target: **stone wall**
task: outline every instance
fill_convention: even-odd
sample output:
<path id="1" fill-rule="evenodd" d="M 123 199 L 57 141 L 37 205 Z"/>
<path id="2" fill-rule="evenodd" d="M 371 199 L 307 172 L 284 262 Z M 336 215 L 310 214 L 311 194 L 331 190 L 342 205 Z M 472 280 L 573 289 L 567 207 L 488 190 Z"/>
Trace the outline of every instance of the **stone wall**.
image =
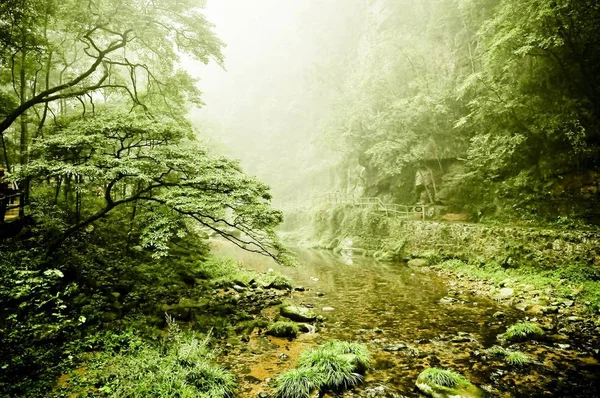
<path id="1" fill-rule="evenodd" d="M 587 265 L 600 266 L 600 231 L 588 230 L 569 230 L 534 228 L 468 223 L 407 221 L 385 217 L 380 212 L 343 207 L 321 210 L 313 220 L 313 236 L 320 241 L 317 246 L 330 249 L 334 248 L 346 237 L 351 237 L 355 247 L 366 249 L 367 253 L 376 254 L 390 258 L 434 257 L 445 258 L 456 258 L 484 263 L 496 262 L 504 267 L 532 266 L 549 269 L 561 266 L 578 265 Z"/>

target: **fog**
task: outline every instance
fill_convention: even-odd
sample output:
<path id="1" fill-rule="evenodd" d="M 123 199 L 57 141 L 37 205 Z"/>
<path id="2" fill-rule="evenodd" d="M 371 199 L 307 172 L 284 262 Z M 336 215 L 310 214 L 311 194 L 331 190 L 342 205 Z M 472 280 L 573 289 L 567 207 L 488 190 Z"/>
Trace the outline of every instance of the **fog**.
<path id="1" fill-rule="evenodd" d="M 206 65 L 187 62 L 187 68 L 198 78 L 205 106 L 192 112 L 191 118 L 208 142 L 227 155 L 240 159 L 245 170 L 272 185 L 276 202 L 300 200 L 311 193 L 306 186 L 311 175 L 316 176 L 327 164 L 328 156 L 319 152 L 317 138 L 319 131 L 326 122 L 331 108 L 331 101 L 351 66 L 348 62 L 362 29 L 360 14 L 362 1 L 356 0 L 335 1 L 321 0 L 292 1 L 270 0 L 249 1 L 245 0 L 208 0 L 205 16 L 214 24 L 217 36 L 226 43 L 224 68 L 214 63 Z M 318 185 L 318 181 L 311 181 L 310 186 Z"/>

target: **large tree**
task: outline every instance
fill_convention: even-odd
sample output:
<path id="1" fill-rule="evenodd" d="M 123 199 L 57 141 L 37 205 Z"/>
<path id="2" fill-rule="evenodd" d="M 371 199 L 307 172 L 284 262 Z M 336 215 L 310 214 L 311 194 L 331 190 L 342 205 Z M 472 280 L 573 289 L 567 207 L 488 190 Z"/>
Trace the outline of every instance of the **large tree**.
<path id="1" fill-rule="evenodd" d="M 93 117 L 76 118 L 52 129 L 36 142 L 33 162 L 26 168 L 26 177 L 38 182 L 49 181 L 53 201 L 71 215 L 71 220 L 49 241 L 48 252 L 53 252 L 68 238 L 83 232 L 84 228 L 105 217 L 116 208 L 128 206 L 131 216 L 123 223 L 132 223 L 136 214 L 149 216 L 140 236 L 140 243 L 154 250 L 159 255 L 164 253 L 171 238 L 199 226 L 222 237 L 247 250 L 270 256 L 281 263 L 288 260 L 272 229 L 282 221 L 282 214 L 270 207 L 269 187 L 243 173 L 238 163 L 219 156 L 212 155 L 193 138 L 193 131 L 183 123 L 164 116 L 151 115 L 146 112 L 128 112 L 106 110 Z"/>

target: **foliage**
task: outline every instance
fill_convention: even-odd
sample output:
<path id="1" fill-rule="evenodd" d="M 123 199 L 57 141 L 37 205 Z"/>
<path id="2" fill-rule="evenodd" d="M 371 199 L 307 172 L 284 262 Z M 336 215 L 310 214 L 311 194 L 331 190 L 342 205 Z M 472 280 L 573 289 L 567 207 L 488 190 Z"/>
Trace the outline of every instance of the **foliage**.
<path id="1" fill-rule="evenodd" d="M 160 346 L 154 347 L 134 339 L 128 348 L 119 353 L 106 352 L 92 358 L 83 377 L 79 376 L 75 373 L 71 375 L 63 392 L 80 396 L 129 397 L 205 397 L 226 398 L 235 396 L 236 384 L 233 375 L 224 369 L 213 364 L 214 354 L 208 346 L 208 338 L 201 339 L 192 334 L 182 332 L 171 326 L 169 334 Z"/>
<path id="2" fill-rule="evenodd" d="M 298 363 L 298 368 L 312 368 L 324 376 L 325 380 L 324 387 L 335 389 L 345 389 L 350 388 L 362 381 L 362 376 L 356 372 L 357 368 L 352 355 L 344 354 L 333 347 L 329 348 L 322 346 L 315 349 L 311 349 L 301 354 Z"/>
<path id="3" fill-rule="evenodd" d="M 287 371 L 276 377 L 275 382 L 275 389 L 274 396 L 278 398 L 308 398 L 313 390 L 319 389 L 324 384 L 325 380 L 323 374 L 316 369 L 308 367 L 303 367 Z"/>
<path id="4" fill-rule="evenodd" d="M 363 371 L 371 369 L 372 356 L 366 346 L 360 343 L 343 341 L 330 341 L 322 345 L 322 349 L 332 351 L 341 354 L 353 354 L 353 360 L 357 369 Z"/>
<path id="5" fill-rule="evenodd" d="M 452 388 L 469 386 L 471 383 L 465 377 L 458 373 L 448 369 L 432 368 L 428 368 L 419 374 L 417 381 L 430 385 Z"/>
<path id="6" fill-rule="evenodd" d="M 564 0 L 553 2 L 540 0 L 478 1 L 431 0 L 418 7 L 406 0 L 384 2 L 389 15 L 369 11 L 377 6 L 366 7 L 364 17 L 367 23 L 354 60 L 355 67 L 345 78 L 329 124 L 322 130 L 321 139 L 338 155 L 336 187 L 342 191 L 387 198 L 395 202 L 410 204 L 419 202 L 443 204 L 453 211 L 468 211 L 478 220 L 560 221 L 559 216 L 595 223 L 600 219 L 597 211 L 598 193 L 594 188 L 598 173 L 598 101 L 600 90 L 600 46 L 594 38 L 600 34 L 598 4 L 590 0 L 575 2 Z"/>
<path id="7" fill-rule="evenodd" d="M 507 353 L 504 359 L 507 364 L 513 366 L 518 367 L 522 367 L 530 363 L 531 359 L 525 354 L 519 351 L 512 351 Z"/>
<path id="8" fill-rule="evenodd" d="M 301 354 L 296 369 L 289 371 L 278 376 L 275 382 L 275 397 L 282 397 L 301 398 L 310 396 L 312 390 L 332 390 L 337 391 L 350 388 L 362 382 L 363 377 L 360 373 L 370 368 L 371 356 L 366 347 L 358 343 L 339 341 L 330 341 L 314 349 L 309 349 Z"/>
<path id="9" fill-rule="evenodd" d="M 90 118 L 75 118 L 63 126 L 54 128 L 37 141 L 32 162 L 24 171 L 24 178 L 41 183 L 51 178 L 55 181 L 57 193 L 64 188 L 66 200 L 61 204 L 73 218 L 69 227 L 50 243 L 50 251 L 55 250 L 66 240 L 119 207 L 128 207 L 132 213 L 130 219 L 139 230 L 139 243 L 144 247 L 153 249 L 157 257 L 165 255 L 169 248 L 169 241 L 193 232 L 199 227 L 213 232 L 246 249 L 274 257 L 279 261 L 287 261 L 288 257 L 276 238 L 273 228 L 282 221 L 282 214 L 270 207 L 268 187 L 243 173 L 238 164 L 223 157 L 212 155 L 191 138 L 191 129 L 173 118 L 134 112 L 107 111 Z M 48 201 L 53 199 L 41 196 L 40 201 Z M 82 201 L 88 202 L 88 207 L 82 208 Z M 74 201 L 68 198 L 74 193 Z M 244 234 L 232 233 L 232 229 Z"/>
<path id="10" fill-rule="evenodd" d="M 520 341 L 542 337 L 545 334 L 538 324 L 530 322 L 519 322 L 509 327 L 503 335 L 508 341 Z"/>

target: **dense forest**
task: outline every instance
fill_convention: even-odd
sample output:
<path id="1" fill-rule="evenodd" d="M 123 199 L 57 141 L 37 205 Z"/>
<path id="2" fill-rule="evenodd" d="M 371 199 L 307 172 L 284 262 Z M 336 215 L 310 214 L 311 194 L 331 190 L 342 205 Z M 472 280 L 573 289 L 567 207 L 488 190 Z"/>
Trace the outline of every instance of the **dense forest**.
<path id="1" fill-rule="evenodd" d="M 0 397 L 266 397 L 353 396 L 370 397 L 595 396 L 593 381 L 599 371 L 600 251 L 600 3 L 594 0 L 307 0 L 302 2 L 218 0 L 2 0 L 0 10 Z M 406 219 L 398 216 L 398 208 L 415 209 Z M 392 297 L 382 297 L 380 287 L 387 284 Z"/>

